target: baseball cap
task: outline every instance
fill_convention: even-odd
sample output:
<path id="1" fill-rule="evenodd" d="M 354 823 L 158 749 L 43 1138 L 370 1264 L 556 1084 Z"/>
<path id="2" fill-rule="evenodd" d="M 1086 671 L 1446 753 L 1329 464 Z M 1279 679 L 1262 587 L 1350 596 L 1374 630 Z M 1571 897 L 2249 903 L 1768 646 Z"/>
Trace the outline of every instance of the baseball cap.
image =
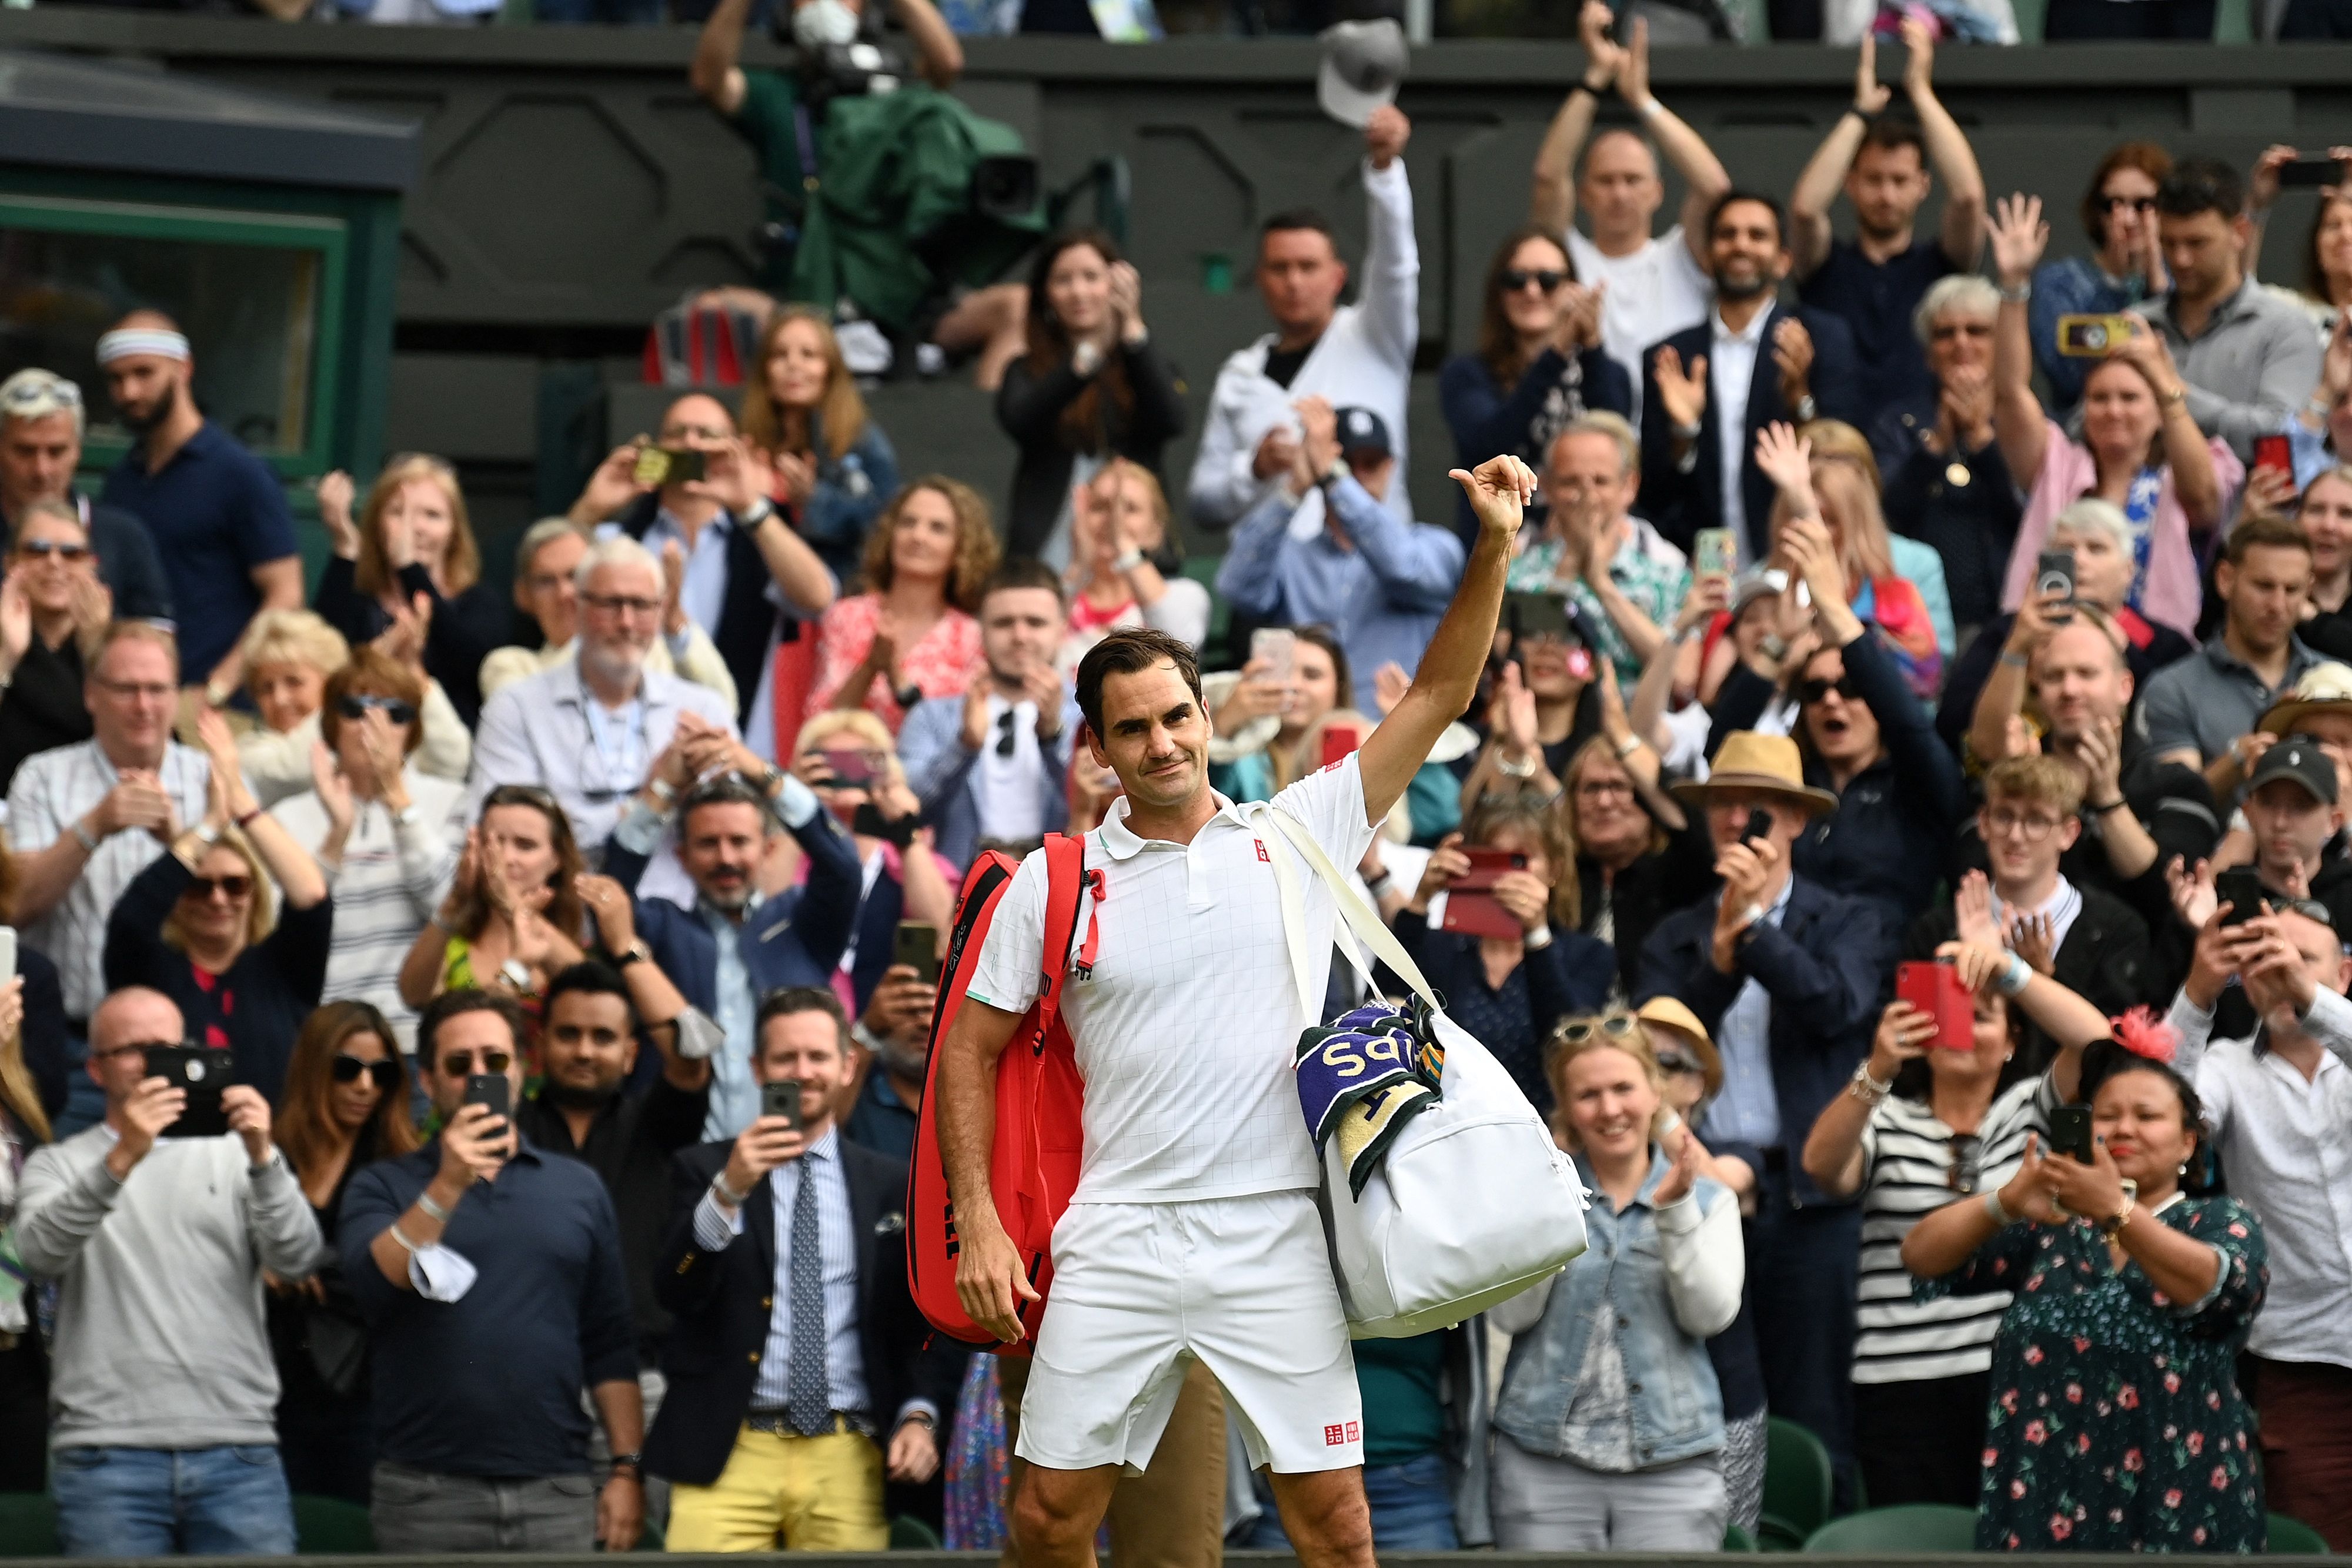
<path id="1" fill-rule="evenodd" d="M 2270 747 L 2258 760 L 2247 786 L 2250 793 L 2276 779 L 2291 779 L 2307 790 L 2317 802 L 2332 806 L 2338 800 L 2337 777 L 2334 761 L 2315 739 L 2306 736 L 2288 736 Z"/>
<path id="2" fill-rule="evenodd" d="M 1367 451 L 1384 456 L 1391 455 L 1394 449 L 1385 422 L 1374 411 L 1360 407 L 1349 407 L 1336 411 L 1335 415 L 1339 443 L 1343 455 Z"/>
<path id="3" fill-rule="evenodd" d="M 1392 103 L 1407 69 L 1409 50 L 1402 27 L 1392 18 L 1338 23 L 1318 35 L 1323 52 L 1318 76 L 1318 101 L 1323 111 L 1339 122 L 1360 129 L 1367 126 L 1375 110 Z"/>

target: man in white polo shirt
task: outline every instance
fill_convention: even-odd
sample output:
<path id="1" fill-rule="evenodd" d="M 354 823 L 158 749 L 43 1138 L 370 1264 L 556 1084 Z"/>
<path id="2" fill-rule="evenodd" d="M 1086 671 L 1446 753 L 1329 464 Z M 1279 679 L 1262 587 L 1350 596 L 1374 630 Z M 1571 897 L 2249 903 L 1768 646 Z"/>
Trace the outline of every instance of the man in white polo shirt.
<path id="1" fill-rule="evenodd" d="M 1030 1463 L 1013 1517 L 1023 1568 L 1092 1568 L 1094 1534 L 1123 1469 L 1142 1469 L 1159 1443 L 1191 1360 L 1202 1361 L 1224 1386 L 1254 1468 L 1268 1466 L 1285 1528 L 1304 1563 L 1371 1564 L 1373 1542 L 1362 1480 L 1361 1411 L 1347 1331 L 1314 1198 L 1319 1171 L 1297 1097 L 1290 1061 L 1307 1017 L 1287 957 L 1273 855 L 1288 855 L 1305 894 L 1307 949 L 1328 957 L 1335 911 L 1327 889 L 1283 838 L 1255 829 L 1207 784 L 1208 718 L 1191 648 L 1150 630 L 1118 630 L 1087 653 L 1076 683 L 1092 757 L 1117 774 L 1126 794 L 1087 843 L 1087 863 L 1105 873 L 1092 970 L 1068 986 L 1062 1005 L 1087 1086 L 1080 1184 L 1054 1239 L 1055 1275 L 1024 1402 L 1017 1452 Z M 1457 478 L 1479 517 L 1479 541 L 1408 693 L 1357 753 L 1276 797 L 1339 864 L 1354 864 L 1447 723 L 1468 706 L 1492 643 L 1507 563 L 1535 476 L 1515 457 L 1500 456 Z M 1043 852 L 1028 858 L 1005 894 L 943 1051 L 940 1085 L 942 1145 L 961 1234 L 958 1292 L 974 1321 L 1009 1340 L 1018 1336 L 1017 1297 L 1034 1297 L 989 1190 L 995 1062 L 1038 990 L 1045 883 Z"/>

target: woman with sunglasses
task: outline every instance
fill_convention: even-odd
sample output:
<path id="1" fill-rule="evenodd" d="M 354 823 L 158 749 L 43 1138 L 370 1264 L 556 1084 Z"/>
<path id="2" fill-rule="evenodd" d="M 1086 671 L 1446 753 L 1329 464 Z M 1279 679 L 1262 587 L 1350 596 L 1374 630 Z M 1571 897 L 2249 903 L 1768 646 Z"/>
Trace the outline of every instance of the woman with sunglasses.
<path id="1" fill-rule="evenodd" d="M 109 990 L 143 985 L 163 993 L 180 1007 L 190 1041 L 234 1051 L 237 1079 L 278 1104 L 296 1038 L 322 997 L 335 913 L 327 878 L 310 852 L 257 802 L 238 769 L 235 744 L 220 711 L 207 708 L 198 718 L 198 736 L 210 758 L 207 813 L 203 822 L 185 831 L 127 887 L 110 915 L 103 967 Z M 283 911 L 274 908 L 273 883 L 283 898 Z"/>
<path id="2" fill-rule="evenodd" d="M 314 594 L 314 607 L 354 644 L 386 639 L 386 646 L 443 688 L 468 729 L 478 724 L 482 697 L 478 678 L 484 657 L 505 642 L 511 617 L 503 601 L 481 578 L 480 558 L 455 471 L 438 457 L 409 453 L 392 459 L 379 475 L 355 524 L 350 512 L 353 488 L 350 476 L 337 471 L 319 486 L 320 512 L 334 549 Z"/>
<path id="3" fill-rule="evenodd" d="M 8 553 L 5 580 L 0 582 L 0 791 L 5 791 L 22 762 L 34 753 L 89 740 L 94 729 L 83 695 L 85 652 L 112 616 L 112 596 L 100 580 L 87 528 L 74 507 L 43 499 L 22 508 Z"/>
<path id="4" fill-rule="evenodd" d="M 356 1299 L 341 1278 L 335 1242 L 341 1202 L 352 1177 L 368 1164 L 413 1152 L 420 1141 L 410 1117 L 410 1087 L 401 1051 L 385 1017 L 365 1002 L 336 999 L 318 1009 L 304 1026 L 289 1067 L 283 1104 L 274 1119 L 274 1138 L 304 1189 L 326 1247 L 318 1271 L 301 1281 L 269 1280 L 268 1327 L 281 1386 L 276 1417 L 289 1490 L 367 1503 L 374 1456 L 366 1326 Z"/>
<path id="5" fill-rule="evenodd" d="M 2162 181 L 2172 171 L 2172 155 L 2158 142 L 2139 141 L 2120 143 L 2105 153 L 2093 173 L 2077 211 L 2093 252 L 2046 263 L 2032 270 L 2030 322 L 2032 359 L 2052 392 L 2052 414 L 2062 420 L 2081 402 L 2086 371 L 2100 361 L 2058 353 L 2056 322 L 2061 314 L 2121 314 L 2140 300 L 2166 294 L 2170 286 L 2158 239 L 2155 200 Z"/>
<path id="6" fill-rule="evenodd" d="M 1553 1036 L 1547 1068 L 1557 1091 L 1567 1146 L 1593 1197 L 1585 1218 L 1590 1249 L 1568 1271 L 1489 1311 L 1489 1324 L 1515 1336 L 1496 1406 L 1491 1498 L 1496 1545 L 1501 1551 L 1713 1552 L 1721 1549 L 1729 1508 L 1721 1456 L 1726 1436 L 1721 1393 L 1706 1343 L 1736 1320 L 1746 1277 L 1738 1201 L 1705 1172 L 1705 1151 L 1684 1131 L 1664 1132 L 1664 1077 L 1644 1024 L 1628 1011 L 1568 1019 Z"/>
<path id="7" fill-rule="evenodd" d="M 446 829 L 464 786 L 425 775 L 413 762 L 422 737 L 420 709 L 425 687 L 414 672 L 364 645 L 326 684 L 320 720 L 322 738 L 312 747 L 312 789 L 279 803 L 271 812 L 297 841 L 311 850 L 332 880 L 338 904 L 325 988 L 332 996 L 369 1002 L 390 1018 L 404 1050 L 412 1039 L 415 1014 L 403 1000 L 398 984 L 402 965 L 446 888 L 457 857 Z"/>
<path id="8" fill-rule="evenodd" d="M 268 808 L 313 787 L 312 750 L 319 742 L 326 684 L 351 658 L 350 642 L 312 610 L 266 610 L 255 617 L 242 643 L 248 692 L 260 723 L 237 737 L 242 768 L 257 799 Z M 419 715 L 422 742 L 415 761 L 421 773 L 462 783 L 470 768 L 471 734 L 436 683 L 426 681 Z"/>
<path id="9" fill-rule="evenodd" d="M 1555 232 L 1531 225 L 1507 237 L 1491 258 L 1484 287 L 1478 348 L 1449 359 L 1440 372 L 1441 407 L 1465 464 L 1478 463 L 1499 453 L 1513 454 L 1541 473 L 1554 435 L 1591 409 L 1631 415 L 1633 395 L 1631 377 L 1601 347 L 1603 290 L 1577 282 L 1573 265 Z M 1458 528 L 1472 523 L 1464 501 Z"/>
<path id="10" fill-rule="evenodd" d="M 584 862 L 567 817 L 551 795 L 533 785 L 504 785 L 487 795 L 439 907 L 417 933 L 401 967 L 397 987 L 404 1003 L 416 1010 L 446 989 L 496 989 L 514 998 L 523 1009 L 535 1042 L 541 999 L 551 977 L 583 956 L 581 939 L 585 933 Z"/>
<path id="11" fill-rule="evenodd" d="M 2048 1112 L 2073 1093 L 2084 1046 L 2109 1034 L 2107 1020 L 2090 1002 L 1996 946 L 1946 943 L 1938 956 L 1973 998 L 1971 1031 L 1964 1040 L 1940 1037 L 1936 1017 L 1898 999 L 1883 1012 L 1870 1053 L 1848 1089 L 1822 1110 L 1802 1148 L 1804 1170 L 1832 1201 L 1861 1195 L 1863 1223 L 1854 1364 L 1855 1449 L 1872 1506 L 1931 1502 L 1973 1508 L 1977 1501 L 1991 1347 L 2009 1298 L 1998 1293 L 1927 1305 L 1915 1302 L 1901 1255 L 1904 1238 L 1925 1213 L 2003 1186 L 2019 1169 L 2030 1133 L 2047 1136 Z M 2047 1072 L 2037 1071 L 2026 1041 L 2029 1019 L 2059 1042 L 2059 1055 Z"/>

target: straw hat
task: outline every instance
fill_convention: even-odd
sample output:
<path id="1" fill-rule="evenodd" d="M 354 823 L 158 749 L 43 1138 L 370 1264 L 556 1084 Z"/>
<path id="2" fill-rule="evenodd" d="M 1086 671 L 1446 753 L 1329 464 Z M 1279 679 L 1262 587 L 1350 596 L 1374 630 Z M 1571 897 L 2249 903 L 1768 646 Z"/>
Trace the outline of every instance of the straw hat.
<path id="1" fill-rule="evenodd" d="M 2312 711 L 2328 709 L 2352 715 L 2352 666 L 2330 660 L 2313 666 L 2297 681 L 2292 695 L 2273 706 L 2258 721 L 2258 730 L 2276 736 L 2288 735 Z"/>
<path id="2" fill-rule="evenodd" d="M 1635 1013 L 1644 1023 L 1676 1030 L 1677 1044 L 1685 1040 L 1703 1074 L 1705 1098 L 1711 1099 L 1721 1088 L 1724 1073 L 1719 1051 L 1696 1015 L 1684 1003 L 1670 996 L 1659 996 L 1643 1004 Z"/>
<path id="3" fill-rule="evenodd" d="M 1756 792 L 1774 795 L 1811 813 L 1835 810 L 1838 799 L 1828 791 L 1808 786 L 1803 782 L 1801 756 L 1796 742 L 1790 737 L 1740 730 L 1728 737 L 1712 761 L 1710 776 L 1705 782 L 1681 781 L 1670 786 L 1674 798 L 1704 810 L 1717 792 Z"/>

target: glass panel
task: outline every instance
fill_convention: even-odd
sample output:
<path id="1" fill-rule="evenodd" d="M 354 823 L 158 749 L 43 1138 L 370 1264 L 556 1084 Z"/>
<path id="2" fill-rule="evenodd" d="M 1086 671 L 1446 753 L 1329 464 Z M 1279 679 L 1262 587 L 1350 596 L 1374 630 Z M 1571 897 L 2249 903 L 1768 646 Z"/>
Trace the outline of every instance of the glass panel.
<path id="1" fill-rule="evenodd" d="M 190 337 L 195 365 L 194 390 L 199 407 L 248 446 L 264 454 L 298 454 L 308 443 L 322 257 L 316 250 L 193 240 L 58 231 L 0 224 L 0 379 L 27 366 L 41 366 L 74 379 L 83 389 L 94 442 L 128 440 L 129 433 L 115 421 L 95 359 L 96 338 L 129 309 L 145 307 L 166 310 Z"/>

